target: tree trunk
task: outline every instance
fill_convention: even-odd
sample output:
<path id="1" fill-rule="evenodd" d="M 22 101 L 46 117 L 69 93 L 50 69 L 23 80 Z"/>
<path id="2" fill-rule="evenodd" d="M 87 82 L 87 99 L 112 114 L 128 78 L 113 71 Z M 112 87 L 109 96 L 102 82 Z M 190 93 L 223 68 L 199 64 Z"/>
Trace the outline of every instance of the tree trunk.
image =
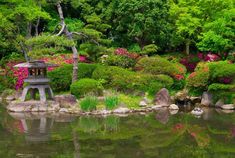
<path id="1" fill-rule="evenodd" d="M 39 28 L 40 18 L 39 19 L 38 17 L 37 22 L 35 26 L 35 36 L 38 36 L 39 35 L 38 26 Z"/>
<path id="2" fill-rule="evenodd" d="M 73 46 L 71 47 L 73 54 L 73 67 L 72 82 L 73 82 L 77 81 L 78 75 L 78 52 L 75 46 Z M 65 34 L 69 40 L 73 40 L 72 33 L 71 34 L 66 26 L 65 21 L 64 23 L 64 18 L 62 8 L 60 4 L 61 3 L 57 3 L 57 8 L 60 18 L 62 27 L 63 26 L 65 25 L 64 30 L 63 30 Z"/>
<path id="3" fill-rule="evenodd" d="M 80 148 L 80 145 L 79 145 L 77 133 L 76 134 L 75 130 L 73 130 L 73 142 L 75 150 L 74 151 L 74 158 L 80 158 L 80 150 L 79 152 Z"/>
<path id="4" fill-rule="evenodd" d="M 190 53 L 190 40 L 186 40 L 186 54 L 189 55 Z"/>

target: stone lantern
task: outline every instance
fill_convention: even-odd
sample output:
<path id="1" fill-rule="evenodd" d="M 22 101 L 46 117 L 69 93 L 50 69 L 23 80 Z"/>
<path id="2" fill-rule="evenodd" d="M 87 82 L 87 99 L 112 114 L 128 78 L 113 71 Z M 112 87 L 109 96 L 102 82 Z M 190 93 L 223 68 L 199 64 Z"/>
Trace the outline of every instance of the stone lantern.
<path id="1" fill-rule="evenodd" d="M 15 65 L 14 67 L 19 68 L 27 68 L 28 70 L 28 76 L 25 80 L 24 78 L 24 83 L 25 83 L 29 84 L 25 87 L 24 86 L 23 92 L 21 97 L 21 101 L 25 101 L 27 93 L 30 92 L 30 95 L 31 99 L 36 99 L 36 94 L 37 90 L 38 90 L 40 98 L 40 101 L 45 102 L 46 102 L 46 93 L 47 93 L 49 98 L 47 99 L 53 99 L 53 92 L 49 84 L 50 80 L 47 77 L 47 68 L 49 67 L 53 67 L 57 66 L 53 64 L 48 64 L 43 61 L 31 61 L 29 62 L 23 63 Z"/>

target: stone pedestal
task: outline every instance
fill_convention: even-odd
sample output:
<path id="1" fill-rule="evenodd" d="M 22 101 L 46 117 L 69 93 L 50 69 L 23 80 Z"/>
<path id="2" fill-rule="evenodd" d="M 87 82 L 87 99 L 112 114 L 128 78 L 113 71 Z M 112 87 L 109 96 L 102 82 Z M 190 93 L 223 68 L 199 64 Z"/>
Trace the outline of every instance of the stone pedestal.
<path id="1" fill-rule="evenodd" d="M 46 93 L 48 93 L 49 99 L 53 99 L 53 92 L 50 86 L 48 85 L 29 85 L 25 87 L 22 94 L 21 98 L 20 98 L 22 102 L 26 100 L 26 96 L 29 91 L 30 91 L 30 95 L 32 99 L 35 99 L 35 97 L 37 90 L 39 91 L 40 101 L 45 102 L 46 102 Z"/>

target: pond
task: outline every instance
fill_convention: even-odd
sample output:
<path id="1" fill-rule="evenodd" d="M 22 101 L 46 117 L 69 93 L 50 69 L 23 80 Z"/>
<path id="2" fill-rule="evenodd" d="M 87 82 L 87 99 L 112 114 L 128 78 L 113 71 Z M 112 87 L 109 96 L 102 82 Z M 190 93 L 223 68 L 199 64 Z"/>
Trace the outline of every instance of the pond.
<path id="1" fill-rule="evenodd" d="M 182 112 L 175 114 L 171 113 L 166 110 L 162 110 L 144 115 L 139 114 L 135 114 L 127 116 L 116 116 L 112 115 L 104 117 L 90 116 L 77 117 L 69 115 L 34 113 L 20 114 L 12 113 L 8 114 L 4 109 L 0 109 L 0 158 L 81 158 L 173 158 L 192 157 L 231 158 L 235 158 L 235 113 L 224 113 L 220 110 L 206 109 L 202 117 L 198 118 L 188 113 Z"/>

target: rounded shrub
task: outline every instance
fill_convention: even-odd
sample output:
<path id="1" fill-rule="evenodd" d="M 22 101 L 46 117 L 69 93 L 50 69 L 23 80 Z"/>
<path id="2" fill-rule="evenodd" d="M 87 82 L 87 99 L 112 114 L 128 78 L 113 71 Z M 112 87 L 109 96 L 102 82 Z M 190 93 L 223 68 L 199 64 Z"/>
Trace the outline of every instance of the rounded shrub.
<path id="1" fill-rule="evenodd" d="M 229 77 L 234 78 L 235 76 L 235 64 L 230 63 L 227 61 L 221 61 L 217 62 L 211 62 L 206 64 L 209 66 L 210 72 L 210 79 L 212 80 L 216 80 L 220 78 Z"/>
<path id="2" fill-rule="evenodd" d="M 97 68 L 98 65 L 96 64 L 80 63 L 78 65 L 78 79 L 87 78 L 91 78 L 92 76 L 93 71 Z"/>
<path id="3" fill-rule="evenodd" d="M 207 86 L 209 82 L 209 68 L 207 64 L 200 64 L 196 67 L 195 72 L 191 73 L 188 77 L 186 81 L 186 86 L 188 87 L 201 88 L 205 89 Z"/>
<path id="4" fill-rule="evenodd" d="M 70 86 L 72 82 L 72 79 L 73 65 L 69 64 L 58 68 L 52 71 L 48 72 L 48 77 L 50 78 L 52 87 L 54 91 L 58 92 L 62 91 L 66 91 L 70 89 Z M 93 71 L 95 70 L 98 65 L 96 64 L 79 63 L 78 66 L 78 79 L 87 78 L 91 78 L 92 76 Z"/>
<path id="5" fill-rule="evenodd" d="M 103 89 L 103 88 L 100 82 L 96 80 L 87 78 L 85 78 L 80 80 L 79 80 L 71 84 L 70 88 L 71 94 L 75 95 L 78 98 L 84 96 L 86 94 L 91 93 L 97 95 L 101 94 Z"/>
<path id="6" fill-rule="evenodd" d="M 186 68 L 182 65 L 178 63 L 173 63 L 164 58 L 162 58 L 158 56 L 154 57 L 145 57 L 139 60 L 136 65 L 135 68 L 137 70 L 139 70 L 146 73 L 155 74 L 153 75 L 163 74 L 168 75 L 175 78 L 184 78 L 184 76 L 186 72 Z"/>
<path id="7" fill-rule="evenodd" d="M 51 81 L 50 83 L 52 87 L 53 90 L 57 92 L 62 91 L 66 91 L 70 89 L 70 86 L 72 81 L 72 77 L 73 65 L 63 65 L 65 66 L 56 69 L 52 71 L 48 72 L 48 77 L 49 77 Z"/>
<path id="8" fill-rule="evenodd" d="M 94 70 L 94 71 L 92 75 L 92 79 L 93 78 L 97 80 L 102 79 L 106 81 L 106 85 L 108 85 L 109 86 L 112 81 L 114 77 L 114 75 L 118 75 L 129 74 L 127 73 L 131 72 L 126 69 L 114 66 L 100 66 L 98 67 Z"/>

